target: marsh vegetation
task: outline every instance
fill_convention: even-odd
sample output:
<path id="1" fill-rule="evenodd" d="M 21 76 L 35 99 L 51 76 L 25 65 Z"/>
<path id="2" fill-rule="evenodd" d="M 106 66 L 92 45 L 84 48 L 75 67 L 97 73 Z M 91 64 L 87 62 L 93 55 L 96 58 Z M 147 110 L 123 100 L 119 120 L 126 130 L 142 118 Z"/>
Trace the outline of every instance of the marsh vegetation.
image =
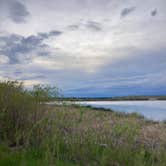
<path id="1" fill-rule="evenodd" d="M 75 105 L 48 105 L 44 103 L 53 97 L 60 96 L 57 88 L 46 86 L 35 86 L 33 90 L 29 91 L 25 90 L 22 84 L 14 81 L 15 82 L 1 82 L 0 85 L 0 165 L 5 166 L 39 166 L 43 165 L 68 166 L 80 165 L 99 166 L 151 166 L 165 166 L 166 160 L 166 123 L 149 121 L 143 117 L 135 113 L 130 114 L 120 113 L 94 108 Z"/>

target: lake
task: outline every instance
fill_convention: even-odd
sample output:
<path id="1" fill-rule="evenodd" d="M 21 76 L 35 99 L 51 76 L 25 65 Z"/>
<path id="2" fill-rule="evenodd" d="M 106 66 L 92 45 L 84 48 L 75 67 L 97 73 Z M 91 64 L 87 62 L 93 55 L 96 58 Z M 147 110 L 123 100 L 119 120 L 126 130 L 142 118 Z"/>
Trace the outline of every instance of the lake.
<path id="1" fill-rule="evenodd" d="M 88 105 L 93 106 L 91 107 L 104 108 L 111 109 L 115 111 L 128 113 L 132 113 L 134 112 L 138 113 L 142 115 L 148 119 L 150 119 L 156 121 L 161 121 L 166 120 L 166 101 L 83 101 L 81 102 L 77 102 L 78 104 L 87 106 Z"/>

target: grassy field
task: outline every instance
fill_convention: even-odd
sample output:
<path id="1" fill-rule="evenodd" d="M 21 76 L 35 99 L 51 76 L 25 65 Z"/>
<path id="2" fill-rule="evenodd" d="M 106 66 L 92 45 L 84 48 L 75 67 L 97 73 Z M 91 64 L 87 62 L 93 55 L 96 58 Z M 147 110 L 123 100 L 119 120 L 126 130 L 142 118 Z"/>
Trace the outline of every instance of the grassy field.
<path id="1" fill-rule="evenodd" d="M 131 114 L 118 113 L 102 109 L 96 109 L 89 107 L 85 107 L 74 105 L 53 105 L 51 106 L 42 104 L 42 101 L 47 98 L 46 91 L 38 87 L 37 89 L 30 93 L 22 89 L 19 83 L 1 83 L 0 88 L 0 166 L 51 166 L 55 165 L 56 166 L 165 166 L 166 160 L 166 123 L 160 122 L 161 123 L 146 120 L 141 116 L 135 113 Z"/>

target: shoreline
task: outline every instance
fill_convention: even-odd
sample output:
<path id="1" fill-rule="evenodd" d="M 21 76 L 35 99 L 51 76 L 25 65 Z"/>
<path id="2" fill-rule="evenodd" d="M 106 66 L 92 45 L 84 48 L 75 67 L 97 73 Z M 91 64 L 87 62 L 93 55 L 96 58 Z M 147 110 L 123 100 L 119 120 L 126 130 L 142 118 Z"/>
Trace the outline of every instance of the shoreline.
<path id="1" fill-rule="evenodd" d="M 126 114 L 136 114 L 139 116 L 143 117 L 148 120 L 151 120 L 157 122 L 165 122 L 166 120 L 165 113 L 164 115 L 163 109 L 165 109 L 164 105 L 166 104 L 164 100 L 146 101 L 148 100 L 140 101 L 136 101 L 132 100 L 134 101 L 65 101 L 61 102 L 57 101 L 46 103 L 49 105 L 64 105 L 68 106 L 72 105 L 76 105 L 84 107 L 97 109 L 101 111 L 113 111 L 117 113 Z M 159 113 L 163 114 L 163 116 L 162 117 L 158 116 L 155 116 L 157 111 L 157 108 Z M 156 110 L 151 108 L 156 108 Z M 142 106 L 142 111 L 141 109 Z M 150 111 L 151 109 L 151 113 Z M 127 103 L 128 102 L 130 103 Z"/>

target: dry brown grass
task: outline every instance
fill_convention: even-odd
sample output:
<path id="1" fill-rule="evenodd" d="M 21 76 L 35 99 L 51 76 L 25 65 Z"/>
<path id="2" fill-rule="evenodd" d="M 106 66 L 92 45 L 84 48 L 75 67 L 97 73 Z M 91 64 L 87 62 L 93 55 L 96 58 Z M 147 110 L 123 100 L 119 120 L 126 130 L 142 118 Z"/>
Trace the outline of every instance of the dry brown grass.
<path id="1" fill-rule="evenodd" d="M 75 132 L 85 132 L 91 129 L 100 135 L 106 135 L 106 137 L 112 137 L 112 133 L 115 126 L 122 126 L 126 125 L 126 124 L 132 128 L 138 129 L 137 130 L 137 142 L 146 146 L 153 148 L 155 148 L 159 146 L 166 146 L 166 124 L 161 122 L 158 122 L 148 121 L 145 119 L 134 114 L 129 114 L 127 115 L 122 113 L 118 113 L 111 111 L 103 111 L 98 109 L 85 107 L 71 106 L 55 106 L 53 107 L 49 107 L 50 111 L 55 111 L 55 112 L 59 111 L 64 115 L 63 117 L 66 124 L 70 123 L 71 124 L 76 124 L 69 127 L 69 124 L 68 126 L 70 129 L 65 128 L 70 132 L 72 131 Z"/>

